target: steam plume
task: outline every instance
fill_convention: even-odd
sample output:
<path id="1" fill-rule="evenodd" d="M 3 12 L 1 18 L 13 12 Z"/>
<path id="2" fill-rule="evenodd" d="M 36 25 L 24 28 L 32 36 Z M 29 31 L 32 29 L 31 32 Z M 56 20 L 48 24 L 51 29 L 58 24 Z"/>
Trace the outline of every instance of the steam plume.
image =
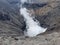
<path id="1" fill-rule="evenodd" d="M 29 10 L 24 7 L 23 9 L 21 6 L 20 11 L 21 15 L 23 16 L 26 22 L 26 27 L 27 31 L 24 31 L 24 33 L 26 36 L 33 37 L 37 35 L 46 31 L 47 29 L 48 28 L 44 28 L 40 26 L 39 27 L 38 21 L 34 21 L 33 19 L 34 18 L 29 15 L 32 15 L 28 12 Z M 24 3 L 25 1 L 26 0 L 22 0 L 21 3 Z"/>

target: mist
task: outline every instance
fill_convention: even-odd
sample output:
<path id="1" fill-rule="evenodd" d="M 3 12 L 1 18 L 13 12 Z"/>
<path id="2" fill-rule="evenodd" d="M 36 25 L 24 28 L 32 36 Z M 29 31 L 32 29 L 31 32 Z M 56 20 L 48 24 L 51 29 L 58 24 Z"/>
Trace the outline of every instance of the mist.
<path id="1" fill-rule="evenodd" d="M 37 36 L 38 34 L 45 32 L 47 30 L 47 28 L 44 28 L 40 26 L 40 23 L 38 21 L 34 21 L 32 15 L 29 13 L 29 10 L 26 8 L 25 7 L 22 7 L 20 8 L 20 12 L 23 17 L 24 17 L 24 20 L 26 22 L 26 30 L 24 31 L 24 34 L 25 36 L 34 37 L 34 36 Z M 27 2 L 25 0 L 21 0 L 21 3 L 22 3 L 21 6 L 24 2 Z M 36 19 L 35 20 L 36 20 Z M 26 31 L 27 30 L 27 31 Z"/>

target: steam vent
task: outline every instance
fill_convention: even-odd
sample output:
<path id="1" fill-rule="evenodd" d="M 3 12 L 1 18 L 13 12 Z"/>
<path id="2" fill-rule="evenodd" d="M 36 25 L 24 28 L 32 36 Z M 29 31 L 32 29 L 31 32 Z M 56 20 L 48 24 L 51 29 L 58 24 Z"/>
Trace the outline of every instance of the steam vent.
<path id="1" fill-rule="evenodd" d="M 0 45 L 60 45 L 60 0 L 0 0 Z"/>

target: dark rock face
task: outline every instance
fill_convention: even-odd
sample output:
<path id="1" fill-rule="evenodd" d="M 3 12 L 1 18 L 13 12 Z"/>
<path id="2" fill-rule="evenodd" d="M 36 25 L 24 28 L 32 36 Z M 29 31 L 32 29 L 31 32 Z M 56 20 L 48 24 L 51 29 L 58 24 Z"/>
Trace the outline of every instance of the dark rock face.
<path id="1" fill-rule="evenodd" d="M 23 6 L 27 8 L 31 8 L 35 9 L 40 8 L 48 4 L 46 3 L 42 3 L 38 4 L 34 3 L 33 4 L 29 3 L 24 3 L 24 5 Z"/>
<path id="2" fill-rule="evenodd" d="M 2 21 L 8 20 L 9 22 L 10 18 L 8 15 L 4 14 L 5 15 L 1 14 L 0 15 L 0 20 L 4 20 Z"/>

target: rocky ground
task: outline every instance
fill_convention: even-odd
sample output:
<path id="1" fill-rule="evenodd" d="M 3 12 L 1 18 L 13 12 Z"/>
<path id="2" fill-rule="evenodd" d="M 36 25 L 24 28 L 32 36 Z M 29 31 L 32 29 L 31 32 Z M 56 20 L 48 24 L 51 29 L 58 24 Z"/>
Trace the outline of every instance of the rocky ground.
<path id="1" fill-rule="evenodd" d="M 30 8 L 31 4 L 29 4 L 28 9 L 30 9 L 31 13 L 35 15 L 35 17 L 40 23 L 42 27 L 47 27 L 48 28 L 46 32 L 35 37 L 30 38 L 28 37 L 23 36 L 23 30 L 25 29 L 26 25 L 24 21 L 24 18 L 20 15 L 19 8 L 18 7 L 14 8 L 16 6 L 14 6 L 9 3 L 2 2 L 4 1 L 2 0 L 3 1 L 0 0 L 0 45 L 60 45 L 60 2 L 58 1 L 54 1 L 47 3 L 47 4 L 42 6 L 37 4 L 34 5 L 34 3 L 32 7 L 31 6 Z"/>
<path id="2" fill-rule="evenodd" d="M 32 38 L 20 37 L 14 37 L 16 38 L 12 37 L 0 37 L 0 45 L 60 45 L 60 33 L 56 32 L 54 32 L 50 34 L 45 34 L 37 36 Z"/>

